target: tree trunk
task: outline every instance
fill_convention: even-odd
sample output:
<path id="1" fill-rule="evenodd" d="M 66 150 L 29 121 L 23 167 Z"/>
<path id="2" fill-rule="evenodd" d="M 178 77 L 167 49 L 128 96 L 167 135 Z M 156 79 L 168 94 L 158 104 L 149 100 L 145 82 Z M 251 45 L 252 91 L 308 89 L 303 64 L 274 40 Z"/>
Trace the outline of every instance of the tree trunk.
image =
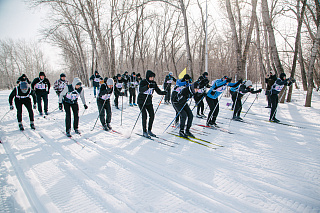
<path id="1" fill-rule="evenodd" d="M 263 63 L 263 58 L 261 49 L 260 36 L 260 32 L 258 20 L 256 13 L 255 15 L 255 21 L 256 31 L 257 39 L 256 37 L 257 46 L 258 58 L 259 62 L 260 76 L 262 87 L 264 89 L 266 88 L 266 84 L 264 83 L 265 79 L 266 73 L 265 67 Z"/>
<path id="2" fill-rule="evenodd" d="M 279 56 L 277 48 L 276 43 L 275 37 L 271 20 L 268 7 L 268 3 L 267 0 L 262 0 L 261 4 L 262 6 L 262 14 L 263 20 L 267 28 L 268 33 L 269 37 L 269 44 L 271 51 L 271 53 L 275 68 L 275 71 L 279 74 L 284 72 Z"/>
<path id="3" fill-rule="evenodd" d="M 301 75 L 303 87 L 304 91 L 307 91 L 307 80 L 305 68 L 305 64 L 302 52 L 301 40 L 301 36 L 300 38 L 299 43 L 299 58 L 298 58 L 300 66 L 301 71 Z"/>
<path id="4" fill-rule="evenodd" d="M 317 53 L 318 47 L 319 49 L 320 37 L 320 26 L 318 26 L 317 31 L 316 38 L 311 51 L 311 54 L 308 71 L 308 86 L 306 98 L 305 105 L 305 107 L 311 107 L 311 103 L 313 88 L 313 78 L 314 66 Z"/>
<path id="5" fill-rule="evenodd" d="M 295 74 L 297 58 L 298 57 L 299 45 L 299 41 L 301 40 L 301 36 L 302 20 L 303 20 L 302 18 L 304 15 L 307 0 L 303 0 L 303 5 L 301 11 L 301 15 L 299 15 L 299 4 L 300 0 L 298 0 L 297 11 L 298 26 L 296 35 L 295 48 L 293 60 L 293 63 L 291 73 L 291 78 L 294 78 Z M 291 102 L 292 96 L 293 85 L 292 84 L 289 88 L 287 99 L 286 101 L 289 102 Z"/>

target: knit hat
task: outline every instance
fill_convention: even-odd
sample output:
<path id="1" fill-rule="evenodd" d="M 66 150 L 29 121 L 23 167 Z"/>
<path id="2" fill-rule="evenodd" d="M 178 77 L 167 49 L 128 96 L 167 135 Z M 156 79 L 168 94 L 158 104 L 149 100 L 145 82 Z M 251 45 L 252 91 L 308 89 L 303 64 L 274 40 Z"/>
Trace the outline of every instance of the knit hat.
<path id="1" fill-rule="evenodd" d="M 61 73 L 60 76 L 60 78 L 65 77 L 67 76 L 63 73 Z"/>
<path id="2" fill-rule="evenodd" d="M 108 78 L 106 82 L 108 86 L 109 85 L 114 85 L 114 80 L 112 78 Z"/>
<path id="3" fill-rule="evenodd" d="M 281 73 L 280 75 L 280 79 L 283 80 L 285 79 L 286 75 L 285 73 Z"/>
<path id="4" fill-rule="evenodd" d="M 41 76 L 45 76 L 45 73 L 43 72 L 39 72 L 39 78 Z"/>
<path id="5" fill-rule="evenodd" d="M 136 73 L 134 72 L 132 72 L 132 75 L 136 75 Z"/>
<path id="6" fill-rule="evenodd" d="M 26 93 L 28 89 L 28 85 L 27 82 L 23 81 L 20 83 L 20 88 L 23 93 Z"/>
<path id="7" fill-rule="evenodd" d="M 248 88 L 250 86 L 252 86 L 252 84 L 251 80 L 249 80 L 245 82 L 245 86 Z"/>

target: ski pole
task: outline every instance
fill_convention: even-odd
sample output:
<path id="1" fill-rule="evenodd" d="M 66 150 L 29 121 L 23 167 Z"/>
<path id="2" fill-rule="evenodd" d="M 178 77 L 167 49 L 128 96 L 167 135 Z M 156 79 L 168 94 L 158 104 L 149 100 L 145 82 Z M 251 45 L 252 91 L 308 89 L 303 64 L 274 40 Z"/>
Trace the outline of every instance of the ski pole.
<path id="1" fill-rule="evenodd" d="M 181 113 L 185 106 L 188 102 L 190 98 L 188 98 L 188 99 L 185 104 L 184 104 L 182 108 L 177 114 L 173 120 L 171 122 L 166 128 L 163 133 L 167 132 L 166 131 L 171 125 L 179 115 Z"/>
<path id="2" fill-rule="evenodd" d="M 204 98 L 206 96 L 204 96 L 199 100 L 201 101 L 196 102 L 196 103 L 192 110 L 190 111 L 193 111 Z"/>
<path id="3" fill-rule="evenodd" d="M 156 114 L 160 106 L 162 101 L 165 96 L 166 95 L 163 95 L 160 101 L 154 114 Z M 166 92 L 167 90 L 167 89 L 169 85 L 169 83 L 165 89 Z"/>
<path id="4" fill-rule="evenodd" d="M 8 110 L 2 118 L 1 119 L 0 121 L 1 123 L 4 118 L 11 110 L 9 110 L 9 112 Z"/>
<path id="5" fill-rule="evenodd" d="M 93 131 L 95 127 L 99 117 L 100 117 L 101 112 L 104 108 L 104 107 L 106 100 L 109 100 L 107 99 L 106 99 L 103 104 L 101 109 L 100 110 L 97 118 L 93 127 L 91 131 Z"/>
<path id="6" fill-rule="evenodd" d="M 258 95 L 259 94 L 257 94 L 254 100 L 247 111 L 244 116 L 244 118 L 249 111 L 256 99 L 257 99 Z"/>
<path id="7" fill-rule="evenodd" d="M 122 126 L 122 122 L 123 112 L 123 97 L 122 95 L 122 100 L 121 113 L 121 122 L 120 126 Z"/>
<path id="8" fill-rule="evenodd" d="M 146 103 L 147 99 L 149 95 L 148 93 L 146 97 L 146 98 L 142 107 L 140 110 L 139 114 L 132 129 L 130 134 L 128 138 L 130 138 L 135 127 L 139 118 Z"/>
<path id="9" fill-rule="evenodd" d="M 236 107 L 237 105 L 237 101 L 239 93 L 240 87 L 240 85 L 237 92 L 237 94 L 236 99 L 234 104 L 233 111 L 234 112 Z M 236 113 L 233 113 L 232 118 L 234 114 L 235 115 L 236 115 L 240 109 L 241 108 L 239 108 Z M 229 127 L 230 126 L 232 119 L 230 119 L 229 123 Z M 241 101 L 240 99 L 240 103 L 241 105 Z"/>

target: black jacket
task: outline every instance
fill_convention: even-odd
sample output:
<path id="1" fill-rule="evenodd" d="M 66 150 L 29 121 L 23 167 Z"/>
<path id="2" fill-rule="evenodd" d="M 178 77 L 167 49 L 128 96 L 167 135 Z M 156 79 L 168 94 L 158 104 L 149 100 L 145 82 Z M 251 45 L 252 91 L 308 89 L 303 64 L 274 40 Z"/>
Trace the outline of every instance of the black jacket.
<path id="1" fill-rule="evenodd" d="M 95 71 L 95 72 L 90 78 L 91 81 L 93 81 L 93 86 L 98 87 L 100 86 L 100 81 L 104 79 L 99 75 L 98 71 Z"/>
<path id="2" fill-rule="evenodd" d="M 139 104 L 151 105 L 152 103 L 152 97 L 154 90 L 160 95 L 165 95 L 166 93 L 165 91 L 161 91 L 154 80 L 152 82 L 148 80 L 151 75 L 151 74 L 155 74 L 153 72 L 148 70 L 146 74 L 146 79 L 143 79 L 140 83 L 139 88 L 139 92 L 137 102 Z M 150 83 L 155 84 L 155 88 L 149 88 Z M 147 97 L 147 101 L 146 99 Z"/>
<path id="3" fill-rule="evenodd" d="M 165 77 L 164 84 L 165 88 L 164 86 L 165 89 L 168 84 L 170 85 L 172 84 L 167 82 L 169 81 L 173 81 L 176 82 L 176 78 L 172 77 L 174 76 L 168 75 Z"/>
<path id="4" fill-rule="evenodd" d="M 130 75 L 129 78 L 129 87 L 132 88 L 136 88 L 138 86 L 139 82 L 137 77 L 132 75 Z"/>
<path id="5" fill-rule="evenodd" d="M 279 77 L 272 86 L 271 89 L 271 94 L 276 95 L 278 95 L 284 86 L 291 86 L 292 84 L 292 83 L 289 79 L 281 80 Z"/>
<path id="6" fill-rule="evenodd" d="M 49 81 L 46 77 L 42 80 L 41 81 L 40 77 L 38 77 L 34 79 L 31 85 L 31 87 L 34 91 L 35 90 L 36 93 L 42 93 L 50 90 L 51 85 Z M 40 89 L 36 88 L 37 84 L 42 85 L 40 84 L 44 84 L 45 88 L 46 89 Z"/>
<path id="7" fill-rule="evenodd" d="M 248 93 L 249 92 L 253 94 L 255 94 L 261 92 L 261 90 L 258 90 L 254 91 L 254 88 L 248 88 L 244 85 L 246 84 L 241 84 L 239 87 L 238 91 L 237 89 L 238 95 L 237 93 L 238 97 L 238 98 L 242 98 L 244 94 Z"/>
<path id="8" fill-rule="evenodd" d="M 103 101 L 104 101 L 106 100 L 102 98 L 104 97 L 102 96 L 110 94 L 111 95 L 113 91 L 113 87 L 111 88 L 109 88 L 105 83 L 103 84 L 102 84 L 99 91 L 98 98 L 99 99 Z"/>
<path id="9" fill-rule="evenodd" d="M 123 78 L 122 77 L 119 81 L 117 77 L 114 81 L 114 91 L 115 95 L 120 96 L 120 93 L 122 89 L 124 82 Z M 120 86 L 121 84 L 121 88 Z"/>
<path id="10" fill-rule="evenodd" d="M 182 90 L 178 95 L 174 97 L 172 101 L 173 101 L 174 104 L 184 105 L 188 100 L 189 99 L 193 97 L 195 93 L 193 87 L 193 85 L 189 85 L 191 86 L 188 86 L 182 89 Z"/>
<path id="11" fill-rule="evenodd" d="M 20 88 L 20 85 L 14 88 L 9 96 L 9 104 L 12 105 L 14 97 L 15 99 L 15 101 L 23 101 L 29 99 L 30 101 L 30 96 L 34 97 L 33 98 L 33 101 L 35 105 L 36 103 L 36 96 L 34 90 L 30 90 L 32 89 L 30 88 L 29 87 L 27 93 L 23 93 Z"/>

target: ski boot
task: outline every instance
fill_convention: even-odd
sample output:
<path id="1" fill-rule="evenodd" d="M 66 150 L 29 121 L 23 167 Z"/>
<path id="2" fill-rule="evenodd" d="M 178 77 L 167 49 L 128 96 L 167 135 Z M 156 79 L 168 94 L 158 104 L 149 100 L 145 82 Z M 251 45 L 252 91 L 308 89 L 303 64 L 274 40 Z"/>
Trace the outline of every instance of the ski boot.
<path id="1" fill-rule="evenodd" d="M 114 107 L 117 109 L 119 109 L 119 107 L 117 106 Z"/>
<path id="2" fill-rule="evenodd" d="M 30 123 L 30 128 L 33 130 L 35 130 L 35 127 L 33 122 Z"/>
<path id="3" fill-rule="evenodd" d="M 279 123 L 281 121 L 275 118 L 272 119 L 269 119 L 270 122 Z"/>
<path id="4" fill-rule="evenodd" d="M 105 131 L 109 131 L 109 129 L 107 125 L 105 124 L 104 123 L 103 128 Z"/>
<path id="5" fill-rule="evenodd" d="M 149 130 L 148 132 L 148 136 L 149 135 L 153 137 L 157 137 L 156 136 L 155 134 L 150 131 L 152 130 Z"/>
<path id="6" fill-rule="evenodd" d="M 112 128 L 110 124 L 111 123 L 107 123 L 107 128 L 108 126 L 109 130 L 112 130 Z"/>
<path id="7" fill-rule="evenodd" d="M 66 131 L 66 136 L 68 137 L 72 137 L 70 133 L 70 131 Z"/>
<path id="8" fill-rule="evenodd" d="M 24 129 L 23 124 L 21 123 L 19 123 L 19 127 L 20 131 L 23 131 Z"/>
<path id="9" fill-rule="evenodd" d="M 271 106 L 267 106 L 264 108 L 271 108 Z"/>
<path id="10" fill-rule="evenodd" d="M 80 131 L 77 129 L 75 129 L 75 133 L 81 135 Z"/>
<path id="11" fill-rule="evenodd" d="M 195 116 L 198 118 L 202 118 L 202 115 L 198 114 Z"/>
<path id="12" fill-rule="evenodd" d="M 151 139 L 149 138 L 151 138 L 148 134 L 147 132 L 143 132 L 143 137 Z"/>
<path id="13" fill-rule="evenodd" d="M 48 112 L 45 112 L 45 115 L 48 115 Z"/>
<path id="14" fill-rule="evenodd" d="M 38 113 L 41 115 L 39 116 L 43 116 L 43 112 Z"/>
<path id="15" fill-rule="evenodd" d="M 201 114 L 202 118 L 207 118 L 207 115 L 206 117 L 203 113 Z"/>
<path id="16" fill-rule="evenodd" d="M 193 138 L 196 137 L 189 131 L 191 130 L 186 130 L 185 135 L 186 135 Z"/>
<path id="17" fill-rule="evenodd" d="M 133 106 L 137 106 L 137 104 L 135 103 L 133 103 Z"/>
<path id="18" fill-rule="evenodd" d="M 133 107 L 133 104 L 132 103 L 128 104 L 132 107 Z"/>
<path id="19" fill-rule="evenodd" d="M 189 137 L 185 134 L 183 130 L 180 130 L 179 132 L 179 136 L 184 138 L 188 138 Z"/>

